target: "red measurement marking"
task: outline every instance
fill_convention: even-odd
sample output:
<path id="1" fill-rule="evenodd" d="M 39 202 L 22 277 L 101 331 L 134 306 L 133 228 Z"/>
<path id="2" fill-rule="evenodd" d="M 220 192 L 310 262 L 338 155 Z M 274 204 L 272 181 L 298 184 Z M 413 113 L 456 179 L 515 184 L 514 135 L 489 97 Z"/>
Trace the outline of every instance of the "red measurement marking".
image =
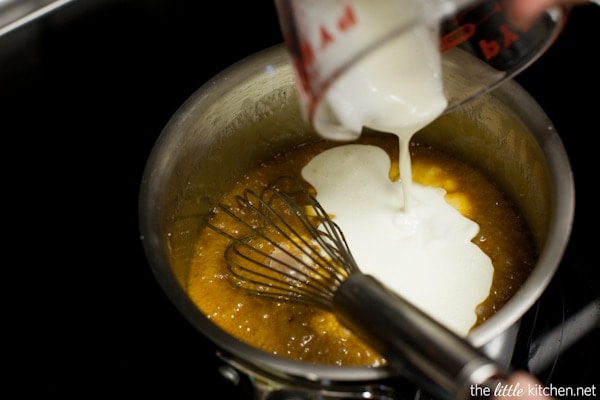
<path id="1" fill-rule="evenodd" d="M 300 50 L 300 56 L 304 65 L 309 65 L 313 63 L 315 59 L 315 56 L 314 51 L 311 45 L 307 42 L 303 42 L 301 45 Z"/>
<path id="2" fill-rule="evenodd" d="M 483 39 L 479 41 L 479 45 L 484 55 L 485 59 L 490 59 L 495 57 L 500 51 L 501 47 L 507 48 L 511 46 L 513 43 L 519 39 L 519 35 L 510 30 L 506 24 L 501 24 L 499 27 L 500 31 L 502 34 L 502 44 L 497 40 L 487 40 Z"/>
<path id="3" fill-rule="evenodd" d="M 322 26 L 320 28 L 320 46 L 321 50 L 323 50 L 330 44 L 334 42 L 334 38 L 333 37 L 326 27 Z"/>
<path id="4" fill-rule="evenodd" d="M 498 41 L 496 40 L 492 40 L 488 41 L 484 39 L 483 39 L 479 41 L 479 46 L 482 51 L 484 55 L 485 59 L 490 59 L 497 55 L 499 53 L 500 49 L 500 45 Z"/>
<path id="5" fill-rule="evenodd" d="M 467 23 L 462 25 L 456 29 L 443 36 L 440 44 L 442 52 L 446 51 L 466 41 L 473 36 L 476 30 L 476 25 L 472 23 Z"/>
<path id="6" fill-rule="evenodd" d="M 344 12 L 340 19 L 338 23 L 338 27 L 342 33 L 343 32 L 347 31 L 356 25 L 356 18 L 354 10 L 350 5 L 347 5 L 344 10 Z"/>
<path id="7" fill-rule="evenodd" d="M 357 20 L 356 13 L 353 7 L 349 5 L 346 5 L 333 25 L 331 26 L 320 25 L 319 28 L 317 43 L 313 44 L 305 40 L 302 40 L 301 49 L 301 55 L 304 65 L 307 67 L 315 61 L 315 47 L 319 51 L 325 51 L 331 44 L 335 43 L 338 37 L 345 34 L 357 25 Z"/>
<path id="8" fill-rule="evenodd" d="M 506 48 L 510 47 L 511 45 L 519 39 L 519 35 L 514 32 L 515 31 L 510 30 L 507 24 L 501 24 L 500 26 L 500 30 L 502 34 L 503 38 L 503 47 Z"/>

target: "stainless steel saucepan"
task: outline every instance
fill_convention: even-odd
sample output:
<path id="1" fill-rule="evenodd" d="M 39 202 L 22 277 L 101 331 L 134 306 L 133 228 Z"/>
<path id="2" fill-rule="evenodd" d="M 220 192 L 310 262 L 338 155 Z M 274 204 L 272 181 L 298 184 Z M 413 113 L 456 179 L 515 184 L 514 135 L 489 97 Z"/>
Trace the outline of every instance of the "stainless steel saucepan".
<path id="1" fill-rule="evenodd" d="M 234 180 L 265 158 L 291 146 L 310 139 L 315 135 L 305 124 L 299 111 L 292 73 L 287 54 L 282 46 L 276 46 L 253 55 L 224 70 L 195 92 L 173 116 L 158 139 L 148 160 L 142 181 L 139 202 L 140 229 L 145 250 L 152 269 L 165 292 L 192 324 L 218 346 L 235 367 L 271 381 L 293 382 L 315 387 L 362 382 L 369 384 L 395 377 L 395 373 L 385 368 L 324 366 L 290 360 L 260 351 L 230 336 L 201 313 L 188 297 L 185 288 L 195 241 L 213 207 Z M 531 228 L 539 254 L 537 264 L 528 279 L 509 302 L 492 317 L 467 336 L 468 340 L 502 363 L 509 363 L 521 318 L 534 304 L 546 288 L 558 267 L 569 239 L 574 213 L 574 183 L 568 158 L 559 136 L 543 110 L 516 82 L 509 80 L 496 89 L 439 118 L 414 137 L 420 141 L 447 150 L 478 168 L 492 179 L 517 205 Z M 268 392 L 278 386 L 266 384 L 257 389 Z"/>

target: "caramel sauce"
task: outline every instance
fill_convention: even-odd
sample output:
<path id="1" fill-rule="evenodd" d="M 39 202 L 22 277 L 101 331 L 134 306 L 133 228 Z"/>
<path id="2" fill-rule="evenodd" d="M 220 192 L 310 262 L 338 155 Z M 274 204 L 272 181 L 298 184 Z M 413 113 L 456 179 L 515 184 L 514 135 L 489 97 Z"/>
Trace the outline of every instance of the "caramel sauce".
<path id="1" fill-rule="evenodd" d="M 230 284 L 224 253 L 229 240 L 206 227 L 199 236 L 191 269 L 187 289 L 192 300 L 209 319 L 229 334 L 257 348 L 276 355 L 312 363 L 343 366 L 379 366 L 385 364 L 385 359 L 341 325 L 331 313 L 299 304 L 280 303 L 250 295 Z M 411 146 L 412 178 L 415 183 L 446 189 L 446 200 L 461 213 L 479 224 L 481 230 L 473 242 L 489 256 L 495 268 L 489 297 L 476 308 L 477 321 L 473 328 L 484 322 L 505 304 L 521 286 L 536 262 L 536 255 L 529 231 L 519 214 L 500 190 L 477 170 L 441 151 L 413 142 Z M 237 182 L 222 199 L 222 203 L 234 206 L 233 197 L 247 188 L 259 191 L 276 178 L 283 175 L 292 175 L 300 179 L 300 170 L 312 157 L 328 148 L 347 143 L 316 141 L 298 146 L 263 162 Z M 354 143 L 374 144 L 386 150 L 392 160 L 398 160 L 398 143 L 395 135 L 364 135 Z M 217 226 L 227 224 L 227 230 L 232 231 L 231 220 L 216 210 L 210 222 Z M 400 179 L 397 161 L 393 162 L 389 179 Z"/>

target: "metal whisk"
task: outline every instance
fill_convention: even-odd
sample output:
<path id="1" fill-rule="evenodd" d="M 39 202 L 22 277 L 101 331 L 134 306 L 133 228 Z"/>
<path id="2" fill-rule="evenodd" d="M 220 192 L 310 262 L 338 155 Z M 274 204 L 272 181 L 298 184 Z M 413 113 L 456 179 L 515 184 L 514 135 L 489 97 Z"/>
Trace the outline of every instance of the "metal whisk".
<path id="1" fill-rule="evenodd" d="M 341 230 L 301 182 L 291 177 L 281 177 L 258 194 L 251 190 L 245 190 L 243 195 L 236 196 L 236 207 L 219 206 L 220 210 L 228 214 L 243 233 L 227 231 L 225 227 L 209 226 L 232 241 L 224 253 L 231 272 L 231 280 L 238 286 L 256 295 L 270 298 L 274 300 L 299 302 L 330 310 L 344 326 L 351 330 L 384 356 L 392 368 L 396 368 L 406 374 L 424 389 L 441 398 L 456 399 L 469 398 L 470 391 L 475 385 L 491 386 L 507 376 L 507 371 L 482 352 L 370 276 L 361 272 L 352 255 Z"/>

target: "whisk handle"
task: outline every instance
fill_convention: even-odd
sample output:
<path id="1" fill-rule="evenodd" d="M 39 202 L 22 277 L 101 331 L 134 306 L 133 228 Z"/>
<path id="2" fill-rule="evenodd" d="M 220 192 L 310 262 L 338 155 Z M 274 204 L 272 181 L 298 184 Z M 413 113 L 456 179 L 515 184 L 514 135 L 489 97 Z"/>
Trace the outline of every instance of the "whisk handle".
<path id="1" fill-rule="evenodd" d="M 411 373 L 421 386 L 432 393 L 450 399 L 468 399 L 473 385 L 486 386 L 494 386 L 499 381 L 507 376 L 507 371 L 465 339 L 452 332 L 403 298 L 369 275 L 354 272 L 337 290 L 333 302 L 333 311 L 340 322 L 359 336 L 384 356 L 393 367 L 401 369 L 404 373 Z"/>

